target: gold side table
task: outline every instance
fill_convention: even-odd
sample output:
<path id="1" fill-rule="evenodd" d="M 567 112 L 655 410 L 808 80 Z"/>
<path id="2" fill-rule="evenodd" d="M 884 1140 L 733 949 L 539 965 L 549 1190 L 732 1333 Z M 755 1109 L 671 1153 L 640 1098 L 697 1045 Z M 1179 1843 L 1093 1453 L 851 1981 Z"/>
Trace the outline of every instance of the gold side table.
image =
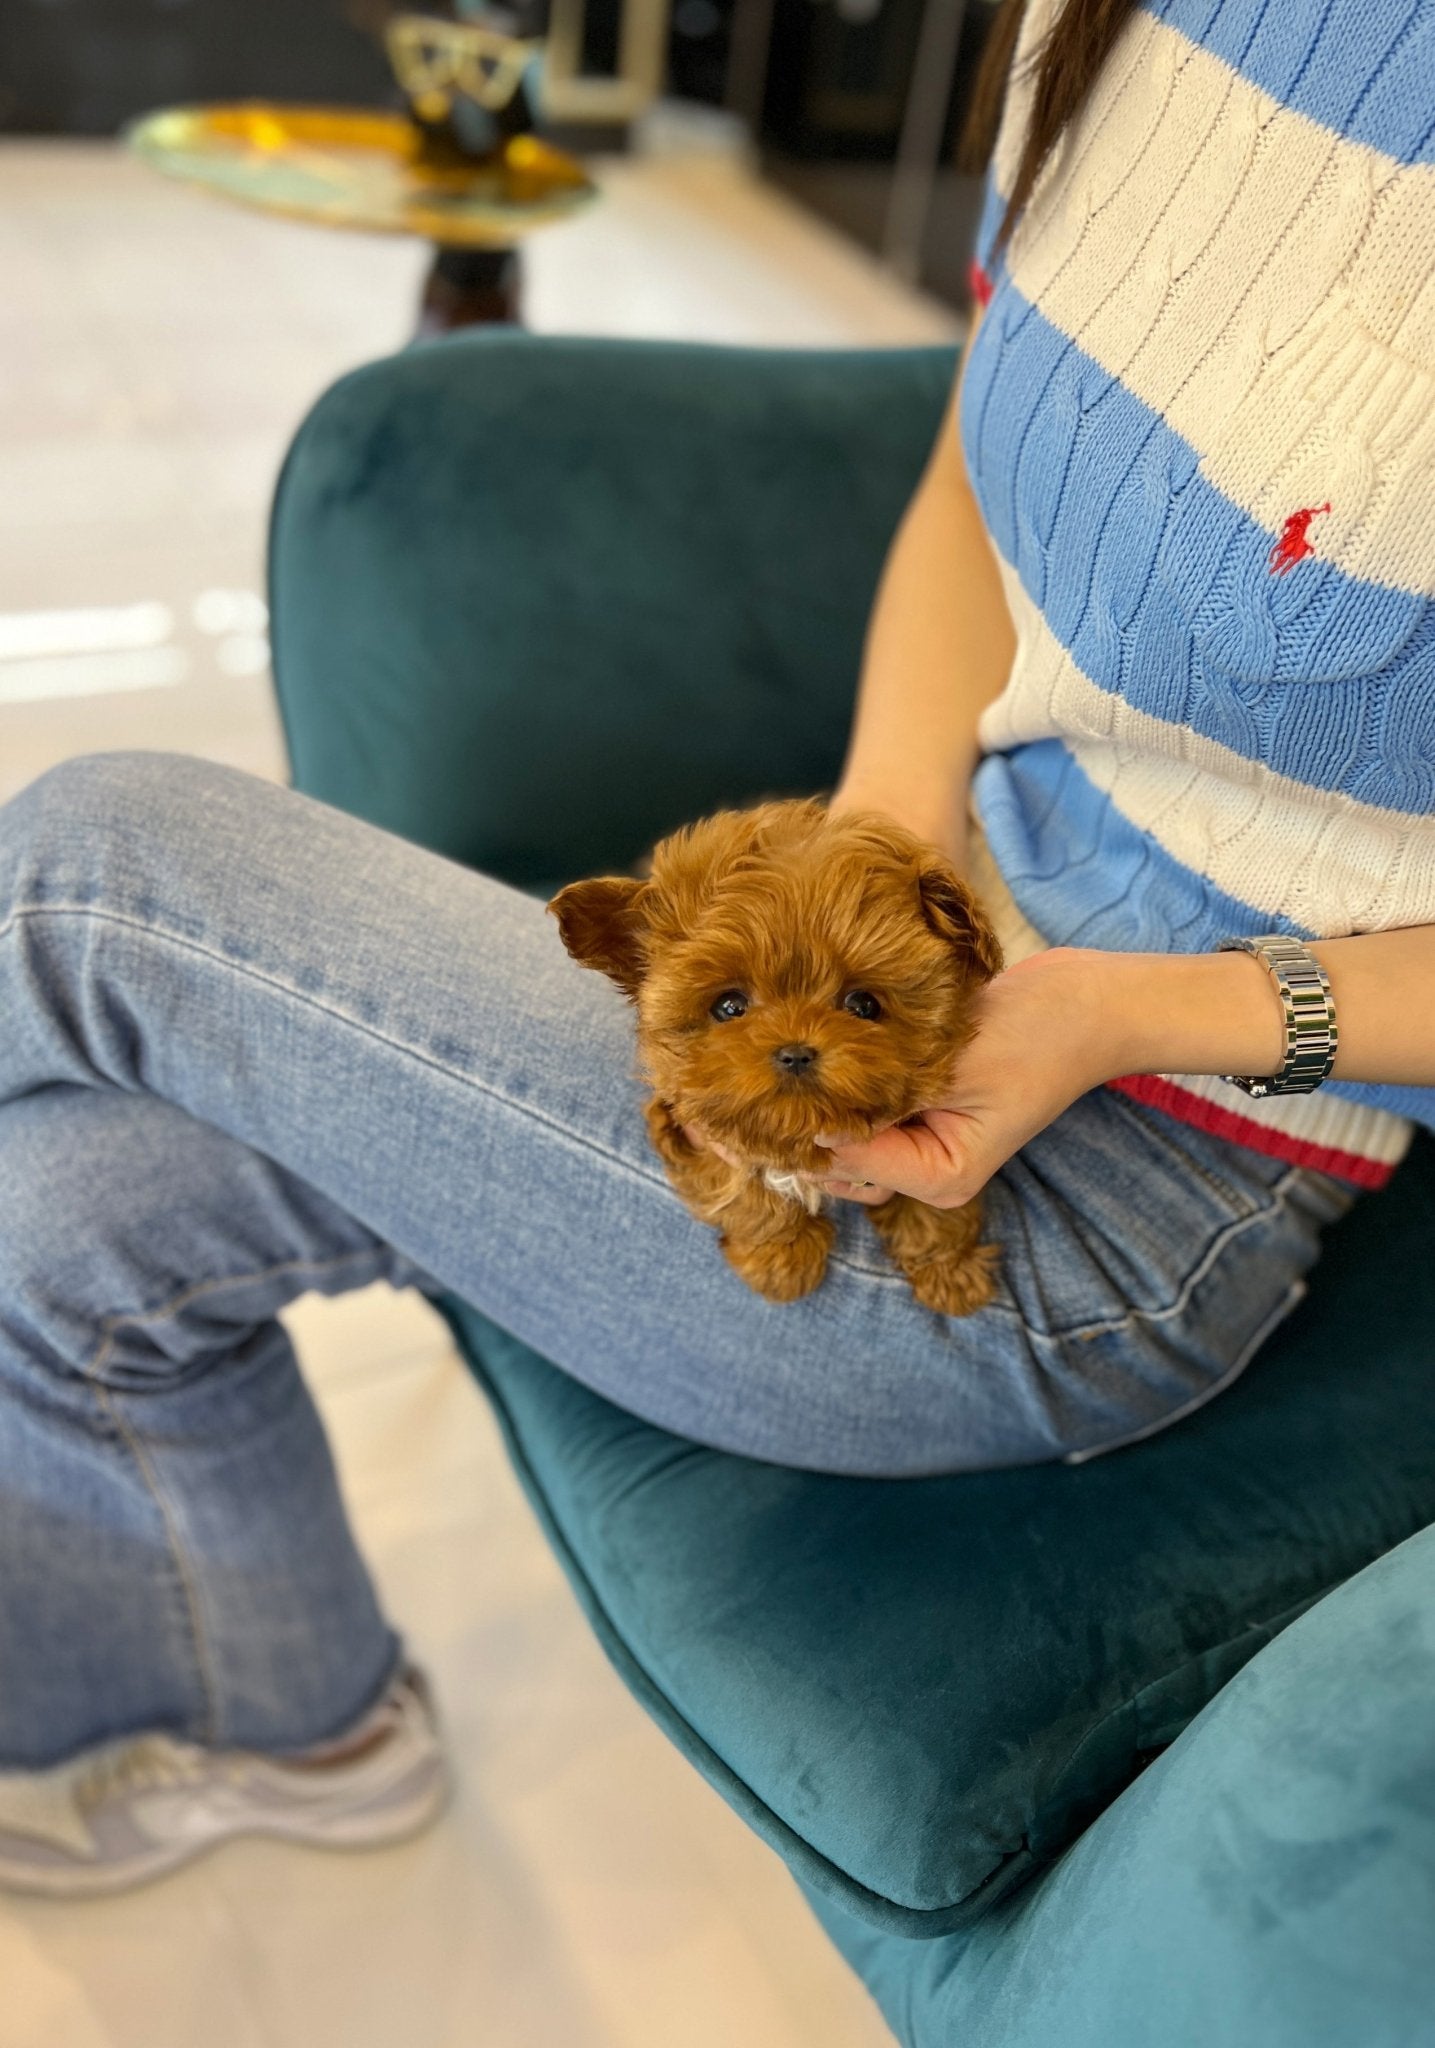
<path id="1" fill-rule="evenodd" d="M 329 226 L 421 236 L 440 245 L 421 311 L 421 334 L 486 320 L 517 319 L 517 246 L 529 233 L 572 216 L 593 201 L 597 189 L 579 162 L 528 133 L 509 134 L 489 156 L 478 160 L 437 147 L 418 122 L 401 114 L 353 109 L 243 102 L 166 109 L 132 123 L 124 137 L 137 156 L 162 172 L 259 210 Z"/>

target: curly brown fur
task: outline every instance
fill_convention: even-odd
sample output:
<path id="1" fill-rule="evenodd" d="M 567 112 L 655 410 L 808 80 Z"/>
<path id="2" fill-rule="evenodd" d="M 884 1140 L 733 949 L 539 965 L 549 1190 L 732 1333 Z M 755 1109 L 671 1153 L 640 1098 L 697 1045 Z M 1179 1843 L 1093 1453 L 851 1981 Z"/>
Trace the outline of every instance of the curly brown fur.
<path id="1" fill-rule="evenodd" d="M 650 1134 L 678 1192 L 695 1216 L 719 1229 L 723 1252 L 749 1285 L 771 1300 L 794 1300 L 820 1284 L 834 1231 L 814 1186 L 832 1167 L 819 1135 L 869 1136 L 938 1101 L 956 1055 L 973 1034 L 973 996 L 1002 966 L 997 939 L 972 896 L 943 855 L 877 814 L 832 817 L 815 801 L 787 801 L 713 815 L 659 843 L 647 878 L 607 877 L 573 884 L 552 900 L 564 941 L 574 958 L 609 975 L 637 1007 L 640 1063 L 655 1093 L 647 1113 Z M 921 1301 L 943 1314 L 968 1314 L 992 1298 L 994 1252 L 980 1244 L 980 1203 L 942 1212 L 900 1195 L 870 1212 L 879 1234 Z M 683 1126 L 698 1127 L 741 1160 L 737 1167 L 685 1138 Z M 732 1015 L 713 1015 L 723 998 Z"/>

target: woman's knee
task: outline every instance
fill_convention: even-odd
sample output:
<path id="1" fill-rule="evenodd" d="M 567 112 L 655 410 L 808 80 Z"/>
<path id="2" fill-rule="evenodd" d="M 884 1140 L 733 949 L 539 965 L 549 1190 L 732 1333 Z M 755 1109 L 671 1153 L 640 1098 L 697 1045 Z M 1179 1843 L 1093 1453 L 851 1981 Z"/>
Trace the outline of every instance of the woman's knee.
<path id="1" fill-rule="evenodd" d="M 145 1165 L 154 1152 L 134 1122 L 152 1106 L 144 1099 L 80 1086 L 58 1085 L 30 1093 L 0 1107 L 0 1350 L 59 1375 L 86 1376 L 100 1340 L 104 1311 L 136 1296 L 144 1277 L 132 1270 L 135 1237 L 143 1234 L 143 1214 L 151 1205 Z"/>
<path id="2" fill-rule="evenodd" d="M 171 1381 L 258 1344 L 283 1347 L 276 1312 L 304 1291 L 339 1293 L 382 1279 L 409 1286 L 420 1278 L 415 1269 L 346 1212 L 251 1148 L 160 1098 L 116 1089 L 61 1084 L 0 1105 L 0 1349 L 16 1347 L 52 1372 L 121 1385 Z"/>
<path id="3" fill-rule="evenodd" d="M 48 769 L 0 810 L 0 842 L 11 859 L 11 896 L 41 903 L 60 893 L 84 901 L 96 894 L 105 860 L 129 846 L 163 842 L 172 848 L 187 830 L 200 826 L 236 773 L 192 756 L 135 750 L 76 756 Z"/>

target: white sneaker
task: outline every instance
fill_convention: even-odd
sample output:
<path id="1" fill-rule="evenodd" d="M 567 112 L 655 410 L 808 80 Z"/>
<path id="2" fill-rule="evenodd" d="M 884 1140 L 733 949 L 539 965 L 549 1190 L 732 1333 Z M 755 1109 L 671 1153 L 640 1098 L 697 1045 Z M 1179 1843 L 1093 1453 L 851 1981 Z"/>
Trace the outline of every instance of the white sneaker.
<path id="1" fill-rule="evenodd" d="M 361 1848 L 394 1842 L 418 1831 L 438 1815 L 448 1795 L 448 1776 L 428 1689 L 420 1672 L 407 1670 L 342 1746 L 370 1737 L 358 1754 L 327 1761 L 322 1748 L 291 1761 L 245 1750 L 213 1751 L 160 1733 L 123 1739 L 41 1772 L 0 1774 L 0 1889 L 74 1898 L 117 1892 L 152 1879 L 239 1834 L 263 1834 L 322 1847 Z"/>

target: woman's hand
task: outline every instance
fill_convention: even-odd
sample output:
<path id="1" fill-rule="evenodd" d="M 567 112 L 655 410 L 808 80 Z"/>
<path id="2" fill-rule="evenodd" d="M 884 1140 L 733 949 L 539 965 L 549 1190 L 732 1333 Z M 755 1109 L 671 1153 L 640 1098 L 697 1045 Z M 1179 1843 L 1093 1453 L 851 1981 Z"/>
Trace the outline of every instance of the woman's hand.
<path id="1" fill-rule="evenodd" d="M 941 1102 L 864 1144 L 833 1143 L 834 1171 L 858 1181 L 867 1180 L 944 1210 L 968 1204 L 1003 1163 L 1082 1094 L 1110 1076 L 1097 979 L 1085 964 L 1098 956 L 1059 950 L 1041 954 L 999 975 L 978 998 L 976 1036 L 958 1057 L 949 1089 Z"/>
<path id="2" fill-rule="evenodd" d="M 943 1100 L 865 1143 L 843 1143 L 840 1132 L 833 1137 L 834 1172 L 851 1180 L 877 1183 L 867 1200 L 893 1189 L 936 1208 L 957 1208 L 973 1200 L 1004 1162 L 1088 1090 L 1128 1072 L 1273 1073 L 1282 1062 L 1282 1011 L 1263 969 L 1244 955 L 1152 956 L 1057 948 L 1038 954 L 995 977 L 978 999 L 976 1036 L 958 1057 Z"/>

